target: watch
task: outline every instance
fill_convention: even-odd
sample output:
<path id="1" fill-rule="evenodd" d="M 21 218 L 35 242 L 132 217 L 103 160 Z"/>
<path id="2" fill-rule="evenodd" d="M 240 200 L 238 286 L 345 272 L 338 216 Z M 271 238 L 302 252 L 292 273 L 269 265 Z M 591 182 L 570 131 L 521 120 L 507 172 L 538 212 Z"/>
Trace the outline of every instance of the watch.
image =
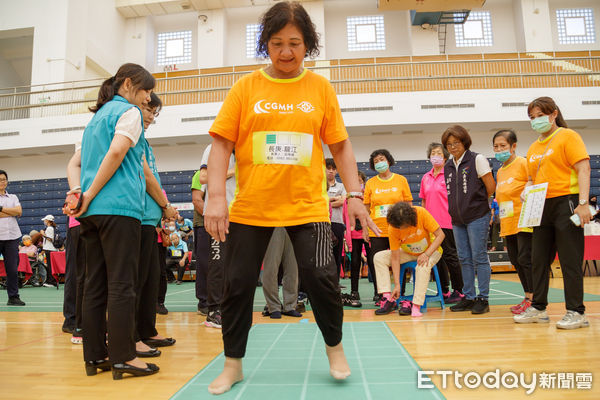
<path id="1" fill-rule="evenodd" d="M 584 199 L 580 199 L 579 201 L 579 205 L 585 206 L 584 205 L 588 204 L 588 201 Z"/>
<path id="2" fill-rule="evenodd" d="M 168 209 L 171 205 L 168 201 L 164 207 L 160 207 L 164 210 Z"/>

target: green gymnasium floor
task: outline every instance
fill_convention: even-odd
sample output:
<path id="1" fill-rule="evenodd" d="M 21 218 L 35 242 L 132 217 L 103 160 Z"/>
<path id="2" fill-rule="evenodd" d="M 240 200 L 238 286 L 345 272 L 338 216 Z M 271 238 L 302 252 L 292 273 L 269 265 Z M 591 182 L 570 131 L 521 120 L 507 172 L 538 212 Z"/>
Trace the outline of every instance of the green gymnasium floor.
<path id="1" fill-rule="evenodd" d="M 383 321 L 344 323 L 343 344 L 353 374 L 343 382 L 339 382 L 330 377 L 322 337 L 315 323 L 284 324 L 265 324 L 255 325 L 250 332 L 248 348 L 244 362 L 244 380 L 233 387 L 231 391 L 218 397 L 218 399 L 274 400 L 289 399 L 320 399 L 335 398 L 347 400 L 361 400 L 402 398 L 415 399 L 443 399 L 443 395 L 436 389 L 417 389 L 415 383 L 419 367 Z M 216 399 L 207 392 L 207 385 L 221 372 L 224 357 L 222 352 L 173 396 L 174 400 Z"/>
<path id="2" fill-rule="evenodd" d="M 0 300 L 0 311 L 62 311 L 63 295 L 63 285 L 58 289 L 41 287 L 37 288 L 27 286 L 19 290 L 21 299 L 28 304 L 24 307 L 6 306 L 4 300 Z M 195 312 L 197 305 L 194 282 L 186 282 L 181 285 L 168 284 L 166 306 L 170 312 Z M 524 298 L 520 283 L 500 280 L 491 279 L 489 305 L 509 305 L 518 303 Z M 359 289 L 363 309 L 374 309 L 373 296 L 373 285 L 364 277 L 360 280 Z M 254 306 L 254 311 L 262 311 L 265 304 L 262 288 L 258 287 L 256 291 Z M 550 288 L 548 299 L 550 303 L 564 302 L 563 290 Z M 583 301 L 600 301 L 600 295 L 586 293 Z M 350 284 L 350 279 L 341 279 L 340 284 L 346 286 L 345 292 L 349 292 Z M 430 294 L 435 294 L 435 285 L 431 281 L 429 290 Z M 439 308 L 438 303 L 433 302 L 428 306 L 434 309 Z M 412 290 L 412 285 L 408 283 L 407 288 L 409 294 Z M 0 299 L 6 299 L 0 294 Z"/>

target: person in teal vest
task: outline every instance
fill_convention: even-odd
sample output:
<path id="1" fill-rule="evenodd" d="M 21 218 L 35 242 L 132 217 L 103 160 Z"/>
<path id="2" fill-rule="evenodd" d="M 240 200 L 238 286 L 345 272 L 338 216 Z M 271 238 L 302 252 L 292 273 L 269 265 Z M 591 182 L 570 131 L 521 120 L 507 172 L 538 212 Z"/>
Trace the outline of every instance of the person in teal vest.
<path id="1" fill-rule="evenodd" d="M 163 211 L 159 203 L 146 191 L 144 212 L 141 224 L 141 242 L 139 260 L 139 267 L 137 287 L 136 316 L 136 347 L 137 355 L 141 357 L 156 357 L 162 353 L 156 347 L 172 346 L 176 339 L 160 335 L 156 329 L 156 300 L 158 295 L 160 274 L 159 255 L 158 246 L 163 246 L 157 242 L 157 228 L 163 215 Z M 162 108 L 162 100 L 153 92 L 150 97 L 150 102 L 142 108 L 144 127 L 146 131 Z M 153 150 L 149 143 L 145 139 L 145 158 L 152 175 L 160 186 L 160 179 Z M 167 201 L 166 195 L 162 194 L 162 202 Z M 177 211 L 168 205 L 173 214 Z"/>
<path id="2" fill-rule="evenodd" d="M 155 78 L 141 66 L 134 64 L 123 64 L 116 75 L 104 81 L 99 91 L 97 104 L 89 109 L 95 114 L 84 130 L 81 148 L 80 176 L 81 188 L 72 187 L 69 193 L 81 191 L 81 206 L 67 213 L 81 222 L 81 234 L 86 246 L 87 273 L 84 290 L 83 313 L 83 341 L 86 375 L 95 375 L 98 370 L 106 371 L 112 369 L 114 379 L 121 379 L 124 373 L 139 376 L 154 374 L 160 369 L 154 364 L 147 364 L 136 357 L 135 336 L 135 319 L 136 281 L 138 272 L 139 252 L 130 249 L 140 247 L 141 223 L 144 214 L 146 190 L 164 211 L 169 207 L 155 178 L 145 174 L 149 169 L 144 159 L 145 141 L 141 108 L 150 101 L 150 94 L 155 85 Z M 109 341 L 107 346 L 106 337 L 108 332 Z"/>

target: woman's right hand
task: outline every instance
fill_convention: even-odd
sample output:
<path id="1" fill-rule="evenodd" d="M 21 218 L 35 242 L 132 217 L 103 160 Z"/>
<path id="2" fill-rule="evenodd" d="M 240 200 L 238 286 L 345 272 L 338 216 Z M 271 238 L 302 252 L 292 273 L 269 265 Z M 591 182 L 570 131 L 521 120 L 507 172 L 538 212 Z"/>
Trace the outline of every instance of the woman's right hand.
<path id="1" fill-rule="evenodd" d="M 206 211 L 204 215 L 204 222 L 206 231 L 210 234 L 213 239 L 219 242 L 223 242 L 226 240 L 226 236 L 229 232 L 229 219 L 227 202 L 225 197 L 219 198 L 215 198 L 210 196 L 206 205 Z"/>
<path id="2" fill-rule="evenodd" d="M 74 218 L 76 218 L 80 216 L 87 211 L 88 208 L 93 198 L 92 198 L 91 194 L 87 191 L 83 193 L 82 194 L 81 206 L 79 209 L 70 211 L 68 215 Z"/>

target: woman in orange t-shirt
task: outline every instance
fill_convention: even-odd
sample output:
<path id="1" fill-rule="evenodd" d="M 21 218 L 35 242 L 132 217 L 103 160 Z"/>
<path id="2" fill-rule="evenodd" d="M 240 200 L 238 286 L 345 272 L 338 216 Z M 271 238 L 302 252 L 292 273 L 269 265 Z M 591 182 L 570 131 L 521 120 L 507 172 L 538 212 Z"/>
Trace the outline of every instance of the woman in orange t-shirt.
<path id="1" fill-rule="evenodd" d="M 500 228 L 500 235 L 505 238 L 510 261 L 515 266 L 526 297 L 522 302 L 510 308 L 514 314 L 520 314 L 530 307 L 533 294 L 532 283 L 532 261 L 531 256 L 532 228 L 519 229 L 518 224 L 522 203 L 520 196 L 528 180 L 527 162 L 525 158 L 516 155 L 517 137 L 513 130 L 499 130 L 493 137 L 493 147 L 496 159 L 503 163 L 497 173 L 496 198 L 499 206 Z"/>
<path id="2" fill-rule="evenodd" d="M 404 176 L 391 172 L 390 167 L 395 164 L 395 160 L 388 150 L 384 149 L 380 149 L 372 152 L 369 159 L 370 168 L 378 172 L 378 174 L 367 181 L 364 193 L 364 202 L 372 220 L 378 226 L 381 232 L 380 238 L 369 229 L 370 243 L 370 247 L 367 253 L 367 260 L 370 274 L 373 280 L 374 292 L 374 296 L 373 301 L 377 303 L 381 300 L 378 292 L 376 276 L 373 259 L 375 254 L 380 251 L 388 250 L 390 247 L 388 235 L 388 231 L 387 214 L 389 209 L 398 202 L 412 202 L 413 198 L 409 187 L 408 182 Z"/>
<path id="3" fill-rule="evenodd" d="M 355 159 L 334 90 L 325 78 L 303 68 L 302 63 L 306 55 L 318 55 L 318 35 L 305 9 L 298 3 L 278 2 L 263 15 L 261 23 L 262 30 L 257 47 L 259 53 L 270 58 L 271 64 L 240 79 L 229 92 L 209 132 L 214 139 L 208 162 L 208 199 L 205 215 L 205 229 L 217 241 L 224 242 L 224 294 L 221 306 L 225 363 L 223 371 L 208 387 L 209 393 L 222 394 L 243 379 L 242 364 L 252 320 L 253 297 L 262 261 L 275 226 L 285 227 L 293 244 L 298 263 L 299 275 L 314 311 L 316 321 L 324 337 L 331 375 L 338 380 L 348 378 L 350 371 L 341 343 L 343 314 L 336 267 L 332 251 L 326 176 L 322 144 L 328 145 L 348 193 L 348 212 L 352 227 L 357 218 L 363 226 L 380 231 L 370 219 L 363 205 Z M 225 195 L 225 184 L 228 160 L 234 146 L 236 157 L 236 194 L 228 209 Z"/>
<path id="4" fill-rule="evenodd" d="M 541 135 L 530 147 L 527 154 L 528 171 L 529 177 L 527 185 L 548 184 L 540 225 L 533 228 L 532 251 L 533 279 L 533 304 L 524 313 L 514 316 L 515 323 L 549 323 L 547 312 L 549 282 L 549 267 L 554 259 L 557 251 L 563 275 L 566 315 L 555 325 L 560 329 L 574 329 L 590 326 L 585 315 L 582 262 L 584 251 L 584 235 L 583 226 L 590 221 L 591 215 L 588 204 L 590 180 L 590 169 L 589 156 L 581 136 L 568 128 L 556 103 L 550 97 L 541 97 L 531 102 L 528 107 L 528 114 L 531 120 L 531 127 Z M 571 221 L 575 214 L 578 221 Z"/>

